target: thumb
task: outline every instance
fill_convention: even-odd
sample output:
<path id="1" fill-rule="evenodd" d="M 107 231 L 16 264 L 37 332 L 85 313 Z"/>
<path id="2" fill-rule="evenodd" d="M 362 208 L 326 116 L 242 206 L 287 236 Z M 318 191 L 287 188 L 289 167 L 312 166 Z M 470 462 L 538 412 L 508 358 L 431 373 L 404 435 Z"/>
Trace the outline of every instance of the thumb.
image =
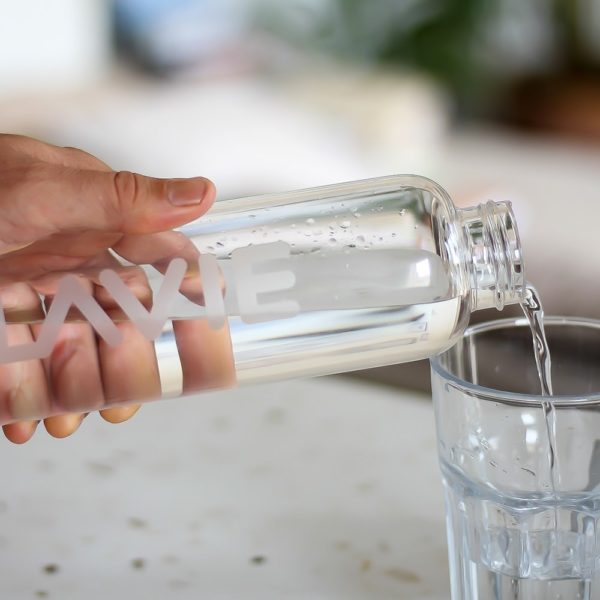
<path id="1" fill-rule="evenodd" d="M 209 209 L 215 198 L 215 188 L 211 181 L 202 177 L 186 179 L 162 179 L 152 178 L 129 172 L 92 171 L 60 167 L 54 167 L 45 173 L 37 173 L 6 188 L 0 186 L 0 246 L 15 246 L 27 244 L 56 233 L 72 233 L 84 231 L 96 231 L 117 232 L 128 234 L 146 234 L 171 229 L 199 217 Z"/>

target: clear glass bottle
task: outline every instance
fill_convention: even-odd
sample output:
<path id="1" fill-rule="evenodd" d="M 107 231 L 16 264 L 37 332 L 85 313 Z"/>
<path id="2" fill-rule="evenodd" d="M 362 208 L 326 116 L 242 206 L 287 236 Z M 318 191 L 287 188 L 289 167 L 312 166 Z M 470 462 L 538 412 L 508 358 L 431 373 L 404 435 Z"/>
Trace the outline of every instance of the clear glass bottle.
<path id="1" fill-rule="evenodd" d="M 516 226 L 509 202 L 490 202 L 466 209 L 456 209 L 446 192 L 436 183 L 418 176 L 393 176 L 297 191 L 217 202 L 209 214 L 179 231 L 162 234 L 148 247 L 124 257 L 113 256 L 111 266 L 70 273 L 54 273 L 34 281 L 13 281 L 13 288 L 33 290 L 44 314 L 5 301 L 0 316 L 0 374 L 29 361 L 41 361 L 48 381 L 45 401 L 23 400 L 9 392 L 0 403 L 0 424 L 76 410 L 82 411 L 252 382 L 328 374 L 427 358 L 448 348 L 460 337 L 473 310 L 521 302 L 524 292 L 524 274 Z M 63 403 L 51 363 L 69 338 L 60 332 L 76 323 L 93 330 L 103 394 Z M 140 361 L 148 361 L 148 377 L 158 382 L 147 392 L 127 393 L 139 379 Z M 28 323 L 33 333 L 27 344 L 10 330 Z M 123 385 L 130 371 L 135 381 Z"/>

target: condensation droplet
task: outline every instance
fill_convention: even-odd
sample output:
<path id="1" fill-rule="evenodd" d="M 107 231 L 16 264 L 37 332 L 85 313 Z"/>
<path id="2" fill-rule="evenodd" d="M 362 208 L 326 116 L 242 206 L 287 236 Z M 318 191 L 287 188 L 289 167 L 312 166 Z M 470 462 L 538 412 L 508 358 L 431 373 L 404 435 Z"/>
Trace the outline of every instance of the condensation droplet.
<path id="1" fill-rule="evenodd" d="M 292 223 L 291 226 L 291 228 L 296 228 L 296 224 L 294 223 Z"/>
<path id="2" fill-rule="evenodd" d="M 217 240 L 216 247 L 221 248 L 225 247 L 224 246 L 224 244 L 222 242 L 218 241 Z"/>
<path id="3" fill-rule="evenodd" d="M 346 229 L 350 227 L 350 222 L 347 220 L 345 220 L 341 222 L 340 225 L 341 228 Z"/>
<path id="4" fill-rule="evenodd" d="M 315 223 L 315 219 L 313 218 L 307 218 L 306 221 L 307 224 L 311 225 Z"/>
<path id="5" fill-rule="evenodd" d="M 333 246 L 333 245 L 337 244 L 337 240 L 335 238 L 331 238 L 328 240 L 329 244 Z"/>
<path id="6" fill-rule="evenodd" d="M 213 251 L 215 250 L 214 246 L 210 245 L 208 245 L 207 248 L 207 250 L 212 252 Z"/>
<path id="7" fill-rule="evenodd" d="M 391 237 L 395 238 L 397 234 L 394 232 L 392 232 L 391 235 Z"/>
<path id="8" fill-rule="evenodd" d="M 357 219 L 361 217 L 361 213 L 359 212 L 354 212 L 353 215 Z"/>
<path id="9" fill-rule="evenodd" d="M 406 212 L 406 209 L 401 209 L 398 214 L 401 216 L 404 216 Z"/>
<path id="10" fill-rule="evenodd" d="M 361 243 L 365 243 L 366 241 L 363 235 L 360 235 L 356 237 L 356 241 Z"/>

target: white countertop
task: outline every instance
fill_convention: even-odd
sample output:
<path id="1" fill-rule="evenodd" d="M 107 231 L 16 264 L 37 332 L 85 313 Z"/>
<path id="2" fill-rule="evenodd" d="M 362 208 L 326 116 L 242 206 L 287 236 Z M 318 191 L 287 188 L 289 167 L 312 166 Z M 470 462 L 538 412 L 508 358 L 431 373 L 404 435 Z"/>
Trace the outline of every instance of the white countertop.
<path id="1" fill-rule="evenodd" d="M 110 426 L 92 414 L 74 437 L 61 441 L 52 440 L 41 431 L 23 448 L 0 442 L 0 467 L 3 474 L 0 496 L 0 598 L 14 600 L 47 597 L 63 600 L 128 599 L 297 599 L 447 599 L 449 595 L 442 494 L 436 459 L 432 408 L 426 397 L 339 378 L 323 378 L 155 403 L 146 407 L 128 425 Z"/>

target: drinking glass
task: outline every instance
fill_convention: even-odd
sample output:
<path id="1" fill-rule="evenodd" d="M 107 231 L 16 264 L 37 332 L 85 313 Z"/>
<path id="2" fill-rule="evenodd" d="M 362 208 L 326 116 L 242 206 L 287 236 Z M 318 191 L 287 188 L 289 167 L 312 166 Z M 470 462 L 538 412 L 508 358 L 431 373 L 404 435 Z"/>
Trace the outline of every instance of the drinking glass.
<path id="1" fill-rule="evenodd" d="M 555 395 L 550 398 L 541 396 L 531 333 L 526 318 L 506 319 L 469 327 L 457 345 L 432 360 L 432 384 L 440 465 L 444 484 L 452 600 L 537 599 L 541 600 L 600 599 L 600 322 L 584 319 L 549 317 L 544 320 L 552 358 L 552 375 Z"/>

